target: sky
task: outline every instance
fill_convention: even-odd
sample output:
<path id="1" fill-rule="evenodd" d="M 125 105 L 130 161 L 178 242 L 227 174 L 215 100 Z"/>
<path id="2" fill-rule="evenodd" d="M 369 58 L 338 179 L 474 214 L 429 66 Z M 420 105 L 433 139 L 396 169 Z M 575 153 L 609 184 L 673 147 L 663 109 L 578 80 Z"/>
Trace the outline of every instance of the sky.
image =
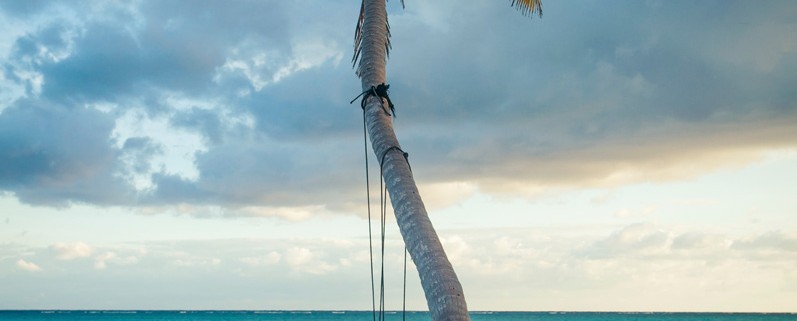
<path id="1" fill-rule="evenodd" d="M 543 18 L 523 17 L 505 1 L 474 0 L 467 3 L 443 0 L 388 2 L 393 47 L 387 67 L 397 135 L 410 160 L 422 197 L 463 286 L 470 310 L 495 310 L 796 312 L 797 290 L 797 47 L 797 4 L 793 1 L 545 1 Z M 359 3 L 355 1 L 0 1 L 0 285 L 0 309 L 371 309 L 362 111 L 348 102 L 361 91 L 350 62 Z M 388 219 L 386 261 L 387 309 L 400 309 L 403 245 L 393 219 Z M 409 309 L 427 308 L 411 261 L 407 297 Z M 371 166 L 372 187 L 379 169 Z"/>

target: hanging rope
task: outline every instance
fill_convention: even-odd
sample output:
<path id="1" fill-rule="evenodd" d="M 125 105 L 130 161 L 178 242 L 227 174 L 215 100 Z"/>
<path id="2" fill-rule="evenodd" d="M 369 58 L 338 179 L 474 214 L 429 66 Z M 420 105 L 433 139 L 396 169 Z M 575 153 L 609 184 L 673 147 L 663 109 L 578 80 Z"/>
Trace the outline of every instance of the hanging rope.
<path id="1" fill-rule="evenodd" d="M 386 197 L 386 187 L 383 187 L 384 184 L 382 166 L 380 166 L 380 205 L 381 211 L 380 215 L 381 231 L 381 270 L 380 293 L 380 321 L 385 320 L 385 275 L 384 271 L 385 243 L 386 211 L 387 206 Z"/>
<path id="2" fill-rule="evenodd" d="M 406 279 L 407 273 L 407 248 L 405 243 L 404 253 L 403 282 L 403 289 L 402 310 L 402 320 L 406 321 L 406 283 L 407 277 Z"/>
<path id="3" fill-rule="evenodd" d="M 384 261 L 386 216 L 387 206 L 387 190 L 386 186 L 383 186 L 384 182 L 384 168 L 385 158 L 390 151 L 395 150 L 401 152 L 411 171 L 411 166 L 409 166 L 408 153 L 404 152 L 399 146 L 391 146 L 383 152 L 380 158 L 380 196 L 381 218 L 382 240 L 382 273 L 380 297 L 380 313 L 381 317 L 380 321 L 384 320 Z M 406 316 L 406 244 L 405 249 L 403 280 L 404 284 L 403 289 L 402 316 L 404 319 Z"/>
<path id="4" fill-rule="evenodd" d="M 394 106 L 388 95 L 389 86 L 383 83 L 377 86 L 373 86 L 360 94 L 349 103 L 351 104 L 358 98 L 362 96 L 361 107 L 363 110 L 363 133 L 365 162 L 366 190 L 368 221 L 369 243 L 370 270 L 371 274 L 372 310 L 373 320 L 377 321 L 373 260 L 373 249 L 371 221 L 370 181 L 367 140 L 367 122 L 365 108 L 367 98 L 372 95 L 380 98 L 380 102 L 383 110 L 386 114 L 395 116 L 395 111 Z M 384 164 L 385 158 L 390 151 L 395 150 L 401 152 L 411 171 L 411 167 L 408 158 L 408 153 L 404 152 L 399 146 L 391 146 L 384 151 L 380 157 L 380 238 L 381 242 L 380 291 L 378 321 L 385 321 L 385 246 L 386 224 L 387 202 L 388 193 L 384 179 Z M 403 281 L 402 314 L 402 319 L 406 321 L 406 280 L 407 258 L 407 249 L 405 244 L 404 252 Z M 386 99 L 391 112 L 386 109 L 382 98 Z"/>
<path id="5" fill-rule="evenodd" d="M 373 258 L 372 232 L 371 225 L 371 213 L 370 190 L 370 179 L 369 172 L 367 138 L 366 122 L 365 113 L 363 113 L 363 127 L 364 147 L 365 165 L 366 187 L 367 204 L 368 222 L 369 245 L 370 267 L 371 282 L 372 302 L 372 307 L 373 321 L 376 321 L 375 289 L 374 279 Z"/>

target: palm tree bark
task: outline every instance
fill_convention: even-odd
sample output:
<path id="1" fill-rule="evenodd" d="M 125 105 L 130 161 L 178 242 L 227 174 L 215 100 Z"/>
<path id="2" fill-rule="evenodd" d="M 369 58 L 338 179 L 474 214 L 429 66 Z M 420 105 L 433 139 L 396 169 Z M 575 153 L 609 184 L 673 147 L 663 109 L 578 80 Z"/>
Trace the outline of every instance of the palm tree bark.
<path id="1" fill-rule="evenodd" d="M 393 129 L 392 118 L 382 107 L 386 102 L 382 98 L 367 94 L 366 98 L 365 114 L 367 126 L 373 149 L 379 161 L 383 161 L 383 174 L 400 231 L 409 253 L 416 265 L 432 318 L 436 321 L 470 320 L 462 287 L 433 227 L 419 193 L 408 163 L 403 154 Z M 364 20 L 362 28 L 363 36 L 360 61 L 357 72 L 361 79 L 363 91 L 386 82 L 386 44 L 388 40 L 387 19 L 385 0 L 364 0 Z"/>

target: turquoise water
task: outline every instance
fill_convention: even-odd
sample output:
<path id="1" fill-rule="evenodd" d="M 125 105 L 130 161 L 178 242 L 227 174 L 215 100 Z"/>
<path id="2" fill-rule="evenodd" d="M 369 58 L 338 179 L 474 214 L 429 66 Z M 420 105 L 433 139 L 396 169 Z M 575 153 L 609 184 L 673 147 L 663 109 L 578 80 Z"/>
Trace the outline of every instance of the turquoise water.
<path id="1" fill-rule="evenodd" d="M 104 321 L 186 321 L 190 320 L 211 321 L 358 321 L 373 321 L 372 311 L 90 311 L 76 311 L 43 310 L 41 311 L 0 311 L 0 321 L 43 320 L 76 321 L 81 320 Z M 472 321 L 642 321 L 797 321 L 797 314 L 718 313 L 630 313 L 608 312 L 471 312 Z M 407 312 L 405 320 L 412 321 L 431 320 L 427 312 Z M 402 312 L 388 312 L 385 321 L 402 321 Z"/>

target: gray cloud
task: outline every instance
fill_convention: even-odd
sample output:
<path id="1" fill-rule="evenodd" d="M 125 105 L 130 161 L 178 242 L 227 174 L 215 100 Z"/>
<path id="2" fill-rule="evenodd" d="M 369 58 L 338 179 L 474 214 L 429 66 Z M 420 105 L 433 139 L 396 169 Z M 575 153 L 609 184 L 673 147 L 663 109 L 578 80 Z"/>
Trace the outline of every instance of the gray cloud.
<path id="1" fill-rule="evenodd" d="M 0 187 L 28 203 L 58 205 L 80 202 L 108 205 L 166 206 L 187 203 L 234 208 L 250 206 L 315 206 L 346 212 L 361 200 L 360 110 L 347 100 L 357 94 L 358 82 L 347 64 L 356 6 L 340 3 L 308 6 L 300 3 L 206 2 L 146 1 L 139 4 L 57 3 L 3 4 L 0 10 L 14 19 L 37 14 L 37 27 L 16 39 L 8 53 L 0 53 L 4 82 L 27 88 L 26 97 L 0 109 L 0 160 Z M 796 146 L 797 97 L 792 88 L 797 79 L 797 44 L 792 40 L 794 5 L 776 1 L 750 8 L 748 2 L 712 3 L 550 3 L 544 19 L 527 20 L 505 6 L 481 0 L 452 12 L 450 3 L 418 3 L 403 11 L 391 11 L 394 50 L 387 68 L 394 101 L 398 106 L 397 130 L 421 183 L 471 182 L 487 193 L 517 193 L 525 188 L 615 185 L 634 181 L 689 176 L 728 164 L 728 154 L 739 162 L 750 161 L 762 150 Z M 171 148 L 155 140 L 157 133 L 138 133 L 119 143 L 113 133 L 119 117 L 141 108 L 150 119 L 165 119 L 171 128 L 202 136 L 203 147 L 184 156 L 197 172 L 195 179 L 154 165 L 151 160 Z M 152 189 L 137 192 L 133 179 L 144 175 L 153 183 Z M 98 104 L 114 106 L 102 111 L 87 107 Z M 199 103 L 174 102 L 177 96 Z"/>
<path id="2" fill-rule="evenodd" d="M 0 7 L 4 13 L 10 14 L 16 16 L 25 16 L 34 14 L 38 12 L 47 5 L 47 0 L 31 0 L 29 1 L 5 1 L 0 3 Z"/>
<path id="3" fill-rule="evenodd" d="M 756 29 L 750 26 L 760 19 L 785 16 L 779 13 L 759 11 L 740 22 L 736 18 L 748 9 L 741 3 L 733 3 L 719 11 L 721 17 L 705 20 L 690 12 L 706 12 L 714 5 L 700 4 L 687 10 L 683 4 L 649 7 L 645 4 L 590 4 L 552 4 L 546 18 L 515 32 L 517 21 L 500 20 L 493 29 L 481 28 L 484 13 L 502 9 L 476 5 L 449 19 L 447 29 L 415 41 L 422 45 L 402 47 L 397 44 L 393 62 L 402 65 L 395 71 L 396 91 L 404 93 L 395 99 L 411 120 L 399 119 L 399 128 L 406 122 L 413 122 L 409 141 L 425 164 L 415 167 L 441 180 L 466 177 L 499 187 L 521 182 L 537 182 L 541 185 L 599 183 L 604 178 L 621 171 L 652 172 L 647 177 L 677 177 L 681 175 L 657 175 L 658 169 L 669 168 L 677 174 L 679 162 L 688 162 L 700 154 L 707 163 L 702 168 L 719 166 L 715 152 L 794 146 L 792 124 L 797 116 L 794 95 L 782 85 L 795 82 L 793 47 L 753 46 L 761 37 L 792 43 L 786 30 L 794 30 L 794 23 L 778 20 L 777 27 Z M 752 56 L 772 56 L 773 69 L 756 69 Z M 730 52 L 731 38 L 741 34 L 750 45 Z M 411 37 L 430 25 L 414 24 L 404 37 Z M 780 3 L 766 9 L 790 11 L 788 4 Z M 478 45 L 464 37 L 475 33 Z M 446 168 L 436 165 L 442 154 Z M 526 42 L 508 35 L 529 38 Z M 634 15 L 619 14 L 633 9 Z"/>
<path id="4" fill-rule="evenodd" d="M 342 146 L 337 143 L 324 142 L 316 144 L 288 144 L 272 141 L 260 141 L 256 143 L 228 143 L 197 156 L 197 165 L 202 175 L 196 182 L 187 181 L 171 175 L 157 175 L 155 181 L 158 190 L 143 202 L 168 205 L 176 200 L 203 205 L 225 204 L 235 208 L 248 205 L 295 206 L 325 205 L 339 210 L 346 206 L 349 200 L 363 197 L 360 188 L 362 173 L 360 156 L 362 152 L 351 146 Z M 338 152 L 342 150 L 351 151 L 344 155 Z M 330 202 L 333 198 L 341 201 Z"/>
<path id="5" fill-rule="evenodd" d="M 0 186 L 6 190 L 14 191 L 16 196 L 22 201 L 36 204 L 65 205 L 70 200 L 102 204 L 115 204 L 128 201 L 131 192 L 122 181 L 114 176 L 117 165 L 118 152 L 109 146 L 108 137 L 113 127 L 113 119 L 105 114 L 89 109 L 70 109 L 60 105 L 40 100 L 22 100 L 0 113 L 0 164 Z"/>
<path id="6" fill-rule="evenodd" d="M 280 50 L 285 44 L 287 34 L 275 32 L 285 24 L 282 7 L 278 2 L 254 4 L 240 2 L 224 5 L 212 2 L 196 3 L 190 6 L 177 1 L 162 2 L 147 2 L 133 10 L 109 9 L 112 17 L 94 17 L 85 22 L 82 34 L 75 39 L 74 52 L 64 60 L 44 65 L 41 69 L 47 79 L 43 92 L 47 96 L 54 99 L 118 100 L 127 96 L 135 96 L 151 88 L 202 93 L 210 88 L 215 69 L 224 63 L 228 53 L 245 40 L 255 46 L 263 46 Z"/>
<path id="7" fill-rule="evenodd" d="M 659 254 L 669 247 L 671 235 L 666 232 L 648 224 L 634 224 L 626 227 L 621 230 L 613 232 L 609 237 L 595 242 L 587 248 L 577 251 L 577 254 L 589 259 L 601 259 L 617 257 L 631 257 L 648 256 L 652 254 Z"/>
<path id="8" fill-rule="evenodd" d="M 797 238 L 790 234 L 779 231 L 770 231 L 762 234 L 745 236 L 741 237 L 727 234 L 714 233 L 703 231 L 688 231 L 684 232 L 671 229 L 666 229 L 661 226 L 647 223 L 637 223 L 622 228 L 613 232 L 607 237 L 594 241 L 587 245 L 573 251 L 574 256 L 591 260 L 637 259 L 704 260 L 713 264 L 727 260 L 766 261 L 786 261 L 792 259 L 797 253 Z"/>
<path id="9" fill-rule="evenodd" d="M 206 139 L 213 145 L 221 144 L 223 142 L 224 130 L 220 115 L 210 110 L 194 109 L 193 110 L 176 115 L 169 121 L 176 127 L 180 127 L 203 134 Z"/>
<path id="10" fill-rule="evenodd" d="M 682 250 L 701 249 L 719 245 L 724 246 L 727 240 L 718 235 L 694 232 L 689 232 L 677 236 L 673 239 L 671 247 L 677 250 Z"/>
<path id="11" fill-rule="evenodd" d="M 739 240 L 732 244 L 732 248 L 742 251 L 767 252 L 771 254 L 777 255 L 783 252 L 788 252 L 797 253 L 797 238 L 788 235 L 778 231 L 774 231 L 751 238 Z"/>

